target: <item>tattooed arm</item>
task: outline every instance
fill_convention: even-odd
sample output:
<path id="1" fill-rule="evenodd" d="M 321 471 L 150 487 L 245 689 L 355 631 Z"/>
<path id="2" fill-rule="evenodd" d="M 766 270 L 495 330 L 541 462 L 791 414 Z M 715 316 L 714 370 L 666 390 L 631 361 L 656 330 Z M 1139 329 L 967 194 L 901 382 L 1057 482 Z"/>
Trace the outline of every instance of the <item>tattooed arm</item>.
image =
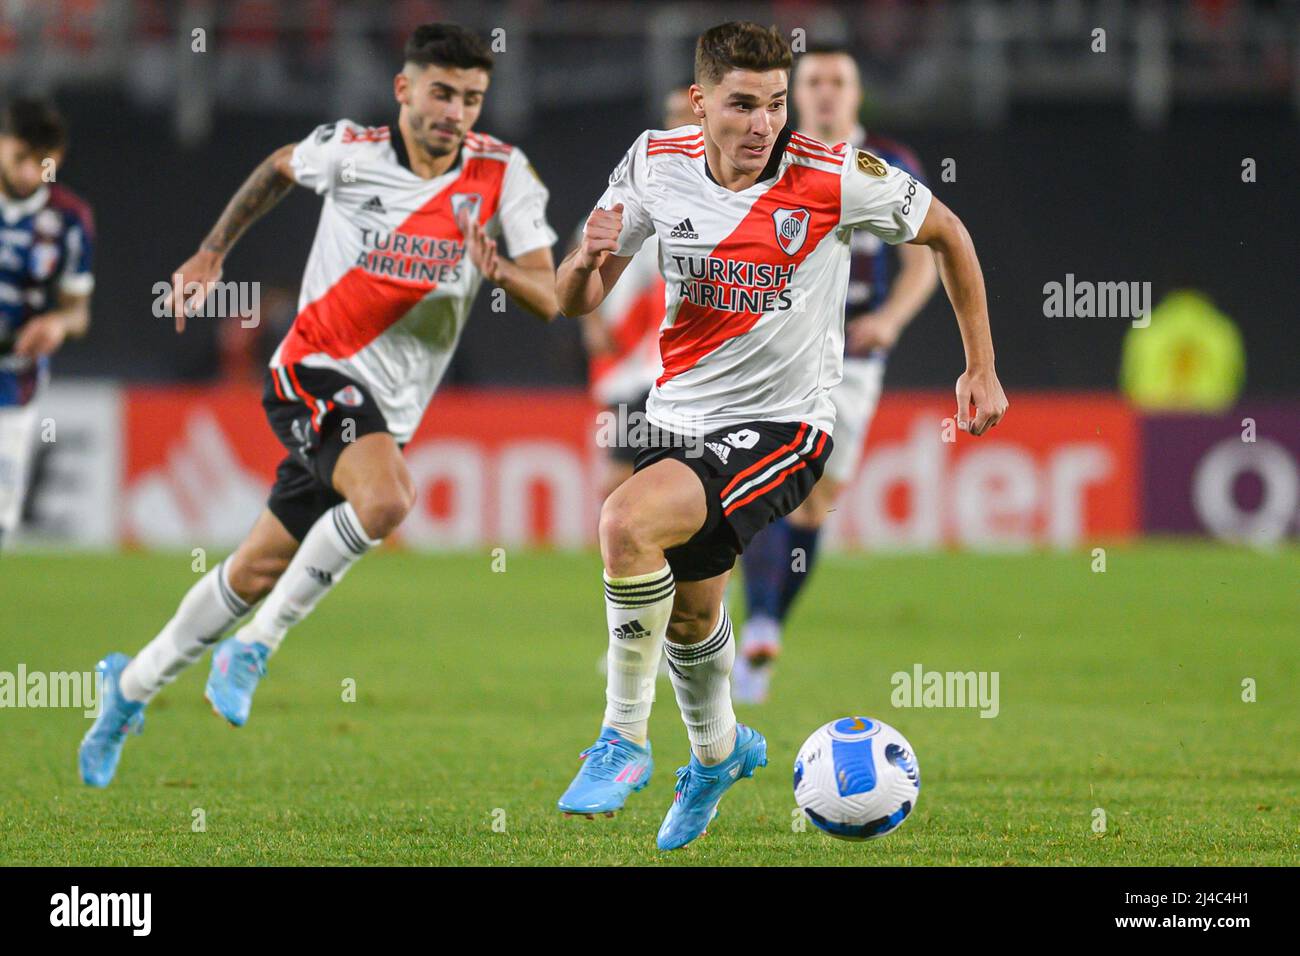
<path id="1" fill-rule="evenodd" d="M 234 195 L 196 253 L 178 268 L 172 277 L 172 290 L 165 299 L 166 307 L 174 311 L 176 332 L 184 332 L 186 313 L 193 313 L 206 298 L 208 284 L 220 280 L 225 256 L 251 224 L 275 206 L 290 190 L 295 183 L 291 167 L 294 144 L 281 148 L 266 158 L 253 172 Z M 181 290 L 184 308 L 173 309 L 176 290 Z M 187 292 L 184 287 L 196 283 L 199 287 Z"/>

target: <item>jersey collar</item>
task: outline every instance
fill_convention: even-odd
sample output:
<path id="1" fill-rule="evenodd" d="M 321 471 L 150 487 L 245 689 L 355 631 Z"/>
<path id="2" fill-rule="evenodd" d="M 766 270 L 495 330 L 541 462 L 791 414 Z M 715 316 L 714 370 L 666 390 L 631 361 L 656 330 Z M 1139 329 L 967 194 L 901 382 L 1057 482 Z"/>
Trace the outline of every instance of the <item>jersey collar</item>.
<path id="1" fill-rule="evenodd" d="M 793 131 L 793 127 L 787 124 L 775 140 L 767 163 L 755 182 L 755 184 L 765 181 L 776 175 L 779 170 L 786 149 Z M 721 186 L 712 174 L 707 162 L 707 157 L 701 157 L 707 178 L 712 182 Z"/>
<path id="2" fill-rule="evenodd" d="M 0 193 L 0 213 L 6 223 L 12 225 L 42 209 L 47 203 L 49 196 L 49 188 L 43 184 L 30 196 L 21 200 L 14 200 Z"/>
<path id="3" fill-rule="evenodd" d="M 401 130 L 400 123 L 395 123 L 393 127 L 394 134 L 389 137 L 390 145 L 394 152 L 398 163 L 409 172 L 417 176 L 414 172 Z M 465 144 L 463 139 L 462 144 L 459 148 L 456 160 L 445 173 L 434 179 L 440 179 L 444 176 L 461 168 L 464 161 L 464 155 Z"/>

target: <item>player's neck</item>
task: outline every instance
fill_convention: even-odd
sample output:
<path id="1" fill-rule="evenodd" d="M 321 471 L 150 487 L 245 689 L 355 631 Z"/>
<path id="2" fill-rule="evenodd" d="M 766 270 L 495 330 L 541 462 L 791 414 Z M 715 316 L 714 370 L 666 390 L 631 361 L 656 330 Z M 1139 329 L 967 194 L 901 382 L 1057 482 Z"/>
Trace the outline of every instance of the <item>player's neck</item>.
<path id="1" fill-rule="evenodd" d="M 815 127 L 801 131 L 806 135 L 828 145 L 833 145 L 843 142 L 853 142 L 857 128 L 855 122 L 839 126 Z"/>
<path id="2" fill-rule="evenodd" d="M 406 158 L 412 173 L 424 179 L 433 179 L 446 173 L 459 159 L 459 148 L 443 156 L 432 157 L 422 148 L 412 135 L 405 115 L 400 115 L 398 123 L 400 137 L 405 148 Z"/>
<path id="3" fill-rule="evenodd" d="M 706 133 L 704 138 L 705 158 L 709 173 L 717 184 L 730 191 L 739 192 L 751 187 L 762 177 L 763 171 L 745 172 L 737 169 L 725 158 L 719 146 Z"/>

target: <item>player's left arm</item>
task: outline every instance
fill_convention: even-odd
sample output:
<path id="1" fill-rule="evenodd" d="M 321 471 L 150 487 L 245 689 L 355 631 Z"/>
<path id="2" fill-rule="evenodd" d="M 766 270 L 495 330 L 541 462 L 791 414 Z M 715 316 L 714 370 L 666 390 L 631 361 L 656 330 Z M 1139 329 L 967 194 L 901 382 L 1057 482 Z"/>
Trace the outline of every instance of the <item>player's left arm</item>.
<path id="1" fill-rule="evenodd" d="M 77 205 L 62 238 L 63 266 L 55 288 L 56 297 L 52 308 L 29 318 L 18 331 L 13 349 L 16 354 L 29 358 L 38 358 L 53 354 L 69 339 L 82 338 L 90 327 L 90 299 L 94 284 L 93 266 L 95 243 L 95 230 L 93 216 L 89 206 Z"/>
<path id="2" fill-rule="evenodd" d="M 853 319 L 846 327 L 850 348 L 855 352 L 866 352 L 876 348 L 887 349 L 892 348 L 903 331 L 930 299 L 939 282 L 939 276 L 933 253 L 927 247 L 904 243 L 898 246 L 899 268 L 888 294 L 878 307 Z"/>
<path id="3" fill-rule="evenodd" d="M 966 369 L 956 382 L 959 427 L 973 435 L 979 435 L 996 425 L 1006 413 L 1008 402 L 996 373 L 984 281 L 971 237 L 961 220 L 937 198 L 932 198 L 924 220 L 911 242 L 933 250 L 939 273 L 955 313 L 961 334 L 966 358 Z M 972 402 L 976 408 L 973 420 L 970 413 Z"/>
<path id="4" fill-rule="evenodd" d="M 559 313 L 556 291 L 556 271 L 551 249 L 558 237 L 547 221 L 546 212 L 549 192 L 524 154 L 516 148 L 511 153 L 503 179 L 499 212 L 495 218 L 498 233 L 504 240 L 512 258 L 501 255 L 496 238 L 489 234 L 487 225 L 469 217 L 467 207 L 462 212 L 459 224 L 466 241 L 466 254 L 484 278 L 502 288 L 520 306 L 548 323 Z"/>
<path id="5" fill-rule="evenodd" d="M 460 226 L 466 239 L 467 255 L 486 280 L 498 285 L 520 306 L 548 323 L 559 313 L 555 288 L 555 266 L 551 250 L 548 246 L 533 249 L 511 259 L 501 255 L 496 240 L 489 237 L 483 224 L 469 218 L 468 211 L 462 211 Z"/>
<path id="6" fill-rule="evenodd" d="M 70 338 L 79 338 L 85 335 L 90 326 L 90 295 L 60 292 L 56 308 L 31 318 L 18 330 L 13 349 L 15 354 L 31 358 L 37 358 L 53 354 Z"/>

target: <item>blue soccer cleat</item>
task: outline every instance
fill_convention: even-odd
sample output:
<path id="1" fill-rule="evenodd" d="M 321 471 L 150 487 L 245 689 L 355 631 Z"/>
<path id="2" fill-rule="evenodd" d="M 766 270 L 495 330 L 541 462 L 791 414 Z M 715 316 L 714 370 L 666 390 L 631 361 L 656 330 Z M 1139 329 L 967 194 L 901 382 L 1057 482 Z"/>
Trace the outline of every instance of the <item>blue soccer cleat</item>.
<path id="1" fill-rule="evenodd" d="M 227 720 L 232 726 L 241 727 L 247 722 L 251 710 L 252 696 L 259 681 L 267 672 L 266 662 L 271 652 L 267 646 L 258 642 L 248 644 L 231 637 L 221 642 L 214 651 L 211 668 L 204 695 L 218 715 Z"/>
<path id="2" fill-rule="evenodd" d="M 766 740 L 759 732 L 739 723 L 736 729 L 736 743 L 732 754 L 720 764 L 705 768 L 693 754 L 688 765 L 677 770 L 678 779 L 674 800 L 658 832 L 657 845 L 660 850 L 673 850 L 683 847 L 704 833 L 708 825 L 717 814 L 717 807 L 725 792 L 739 779 L 751 777 L 757 768 L 767 765 Z"/>
<path id="3" fill-rule="evenodd" d="M 642 747 L 626 739 L 609 726 L 603 726 L 596 742 L 580 754 L 583 762 L 578 774 L 558 802 L 558 808 L 567 814 L 582 814 L 592 819 L 597 812 L 612 816 L 622 808 L 629 794 L 642 790 L 649 782 L 653 769 L 653 762 L 650 743 Z"/>
<path id="4" fill-rule="evenodd" d="M 145 703 L 130 701 L 123 696 L 119 685 L 120 677 L 130 659 L 123 653 L 111 653 L 98 662 L 95 669 L 102 677 L 100 692 L 100 713 L 83 738 L 78 751 L 78 760 L 81 777 L 86 784 L 97 787 L 106 787 L 112 782 L 128 732 L 139 734 L 143 728 Z"/>

